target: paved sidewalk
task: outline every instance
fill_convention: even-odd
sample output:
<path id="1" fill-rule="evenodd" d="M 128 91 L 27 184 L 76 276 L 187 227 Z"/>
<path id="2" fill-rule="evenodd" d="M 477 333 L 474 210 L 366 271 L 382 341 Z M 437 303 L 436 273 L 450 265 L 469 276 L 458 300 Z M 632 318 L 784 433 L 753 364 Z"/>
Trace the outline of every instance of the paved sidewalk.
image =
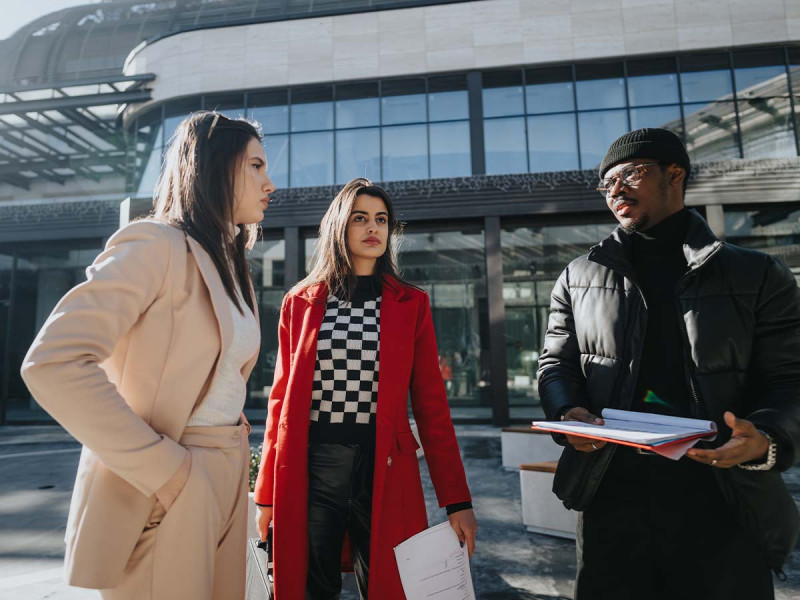
<path id="1" fill-rule="evenodd" d="M 67 587 L 61 581 L 62 540 L 71 489 L 79 455 L 77 444 L 57 426 L 0 428 L 0 598 L 18 600 L 83 600 L 100 598 L 96 592 Z M 482 600 L 568 600 L 572 597 L 575 563 L 574 542 L 527 533 L 522 525 L 518 473 L 503 471 L 500 464 L 500 437 L 498 429 L 485 426 L 458 426 L 457 430 L 481 528 L 473 564 L 477 596 Z M 776 582 L 777 600 L 792 600 L 800 597 L 800 551 L 796 550 L 785 568 L 788 578 L 786 582 Z M 423 478 L 431 525 L 446 520 L 445 512 L 437 507 L 423 460 Z M 795 467 L 784 476 L 796 500 L 800 500 L 800 468 Z M 346 580 L 343 600 L 356 600 L 352 578 Z M 253 446 L 261 440 L 263 430 L 255 429 L 251 438 Z"/>

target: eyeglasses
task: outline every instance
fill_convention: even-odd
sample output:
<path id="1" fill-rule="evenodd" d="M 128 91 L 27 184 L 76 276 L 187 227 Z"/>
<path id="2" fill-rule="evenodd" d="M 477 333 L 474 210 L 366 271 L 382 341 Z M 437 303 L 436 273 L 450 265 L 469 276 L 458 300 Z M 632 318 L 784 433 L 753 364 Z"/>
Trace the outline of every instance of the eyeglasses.
<path id="1" fill-rule="evenodd" d="M 614 189 L 618 181 L 622 186 L 629 187 L 637 187 L 647 169 L 644 167 L 661 164 L 657 162 L 650 162 L 637 165 L 633 165 L 623 168 L 616 176 L 604 179 L 602 179 L 596 189 L 602 196 L 607 197 L 610 192 Z"/>

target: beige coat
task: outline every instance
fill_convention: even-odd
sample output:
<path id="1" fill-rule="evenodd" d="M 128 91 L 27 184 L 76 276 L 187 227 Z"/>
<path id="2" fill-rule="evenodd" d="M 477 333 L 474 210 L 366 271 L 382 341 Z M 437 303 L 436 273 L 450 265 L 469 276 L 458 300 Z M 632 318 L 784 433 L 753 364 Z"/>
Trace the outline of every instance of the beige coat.
<path id="1" fill-rule="evenodd" d="M 78 469 L 66 532 L 65 570 L 70 585 L 100 589 L 116 586 L 156 500 L 153 494 L 178 472 L 187 451 L 177 443 L 193 410 L 215 377 L 220 355 L 232 342 L 233 328 L 227 296 L 212 259 L 195 240 L 169 224 L 148 220 L 130 224 L 111 237 L 102 253 L 87 270 L 87 281 L 75 287 L 58 303 L 31 346 L 22 366 L 22 375 L 35 399 L 84 446 Z M 256 362 L 256 353 L 241 371 L 246 380 Z"/>

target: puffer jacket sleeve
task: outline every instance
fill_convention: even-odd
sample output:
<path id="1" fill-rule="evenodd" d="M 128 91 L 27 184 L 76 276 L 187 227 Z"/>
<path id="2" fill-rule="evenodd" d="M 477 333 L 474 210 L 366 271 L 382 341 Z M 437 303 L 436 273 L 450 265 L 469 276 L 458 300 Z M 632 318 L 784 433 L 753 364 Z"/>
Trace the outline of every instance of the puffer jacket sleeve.
<path id="1" fill-rule="evenodd" d="M 539 360 L 538 375 L 538 388 L 542 404 L 548 419 L 556 419 L 570 407 L 581 406 L 588 408 L 586 397 L 586 381 L 580 365 L 580 352 L 577 339 L 569 285 L 569 265 L 562 273 L 555 285 L 551 297 L 550 312 L 547 331 L 545 337 L 543 350 Z"/>
<path id="2" fill-rule="evenodd" d="M 784 264 L 772 257 L 766 257 L 767 265 L 756 308 L 756 320 L 751 367 L 753 380 L 757 383 L 751 388 L 759 396 L 753 399 L 756 409 L 745 417 L 759 427 L 776 434 L 779 448 L 775 470 L 782 471 L 792 466 L 800 457 L 800 293 L 794 276 Z"/>

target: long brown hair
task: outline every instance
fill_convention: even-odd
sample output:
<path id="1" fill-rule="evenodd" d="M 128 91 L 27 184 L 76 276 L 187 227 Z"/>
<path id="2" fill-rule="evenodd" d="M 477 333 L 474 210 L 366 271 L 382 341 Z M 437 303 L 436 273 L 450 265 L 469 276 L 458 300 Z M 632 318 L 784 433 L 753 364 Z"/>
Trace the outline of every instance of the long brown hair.
<path id="1" fill-rule="evenodd" d="M 314 256 L 314 264 L 308 276 L 293 287 L 290 293 L 295 293 L 320 283 L 326 284 L 329 291 L 343 301 L 349 301 L 353 295 L 358 282 L 347 243 L 347 228 L 356 197 L 363 194 L 380 199 L 384 202 L 388 214 L 389 232 L 385 253 L 377 259 L 375 274 L 380 285 L 387 274 L 400 282 L 409 285 L 401 279 L 397 265 L 396 250 L 403 225 L 396 219 L 394 208 L 389 194 L 382 188 L 373 184 L 369 179 L 357 178 L 347 183 L 333 200 L 321 221 L 317 246 Z"/>
<path id="2" fill-rule="evenodd" d="M 258 225 L 243 225 L 240 235 L 235 235 L 232 229 L 234 208 L 234 180 L 251 139 L 261 140 L 262 136 L 256 125 L 243 119 L 230 119 L 216 112 L 201 111 L 190 115 L 178 125 L 165 158 L 165 164 L 155 191 L 153 217 L 174 224 L 193 237 L 208 253 L 216 267 L 228 296 L 242 313 L 243 311 L 236 292 L 235 277 L 242 296 L 251 310 L 256 311 L 249 291 L 251 282 L 245 250 L 253 248 L 258 232 Z"/>

